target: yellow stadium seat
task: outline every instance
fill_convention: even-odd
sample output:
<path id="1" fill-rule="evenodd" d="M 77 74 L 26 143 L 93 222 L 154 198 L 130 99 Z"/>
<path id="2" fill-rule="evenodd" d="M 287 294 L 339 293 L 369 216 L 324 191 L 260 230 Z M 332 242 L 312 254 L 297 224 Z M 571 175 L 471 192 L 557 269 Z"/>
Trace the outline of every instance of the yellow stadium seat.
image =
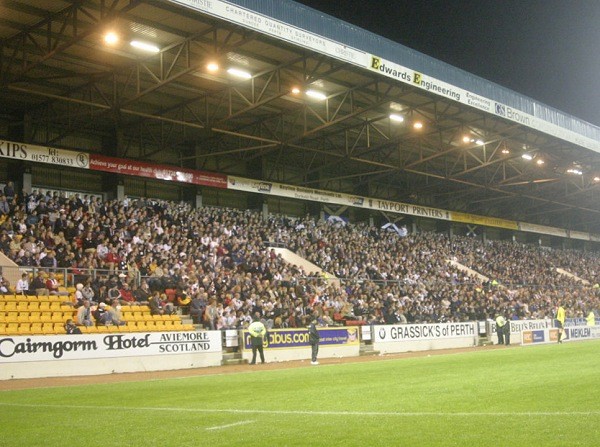
<path id="1" fill-rule="evenodd" d="M 104 333 L 111 332 L 111 331 L 108 326 L 102 325 L 98 326 L 96 326 L 97 332 L 100 333 Z"/>
<path id="2" fill-rule="evenodd" d="M 83 334 L 92 333 L 96 333 L 95 328 L 94 326 L 78 326 L 82 333 Z"/>
<path id="3" fill-rule="evenodd" d="M 43 335 L 42 324 L 38 322 L 33 322 L 35 323 L 31 323 L 31 327 L 30 330 L 31 334 L 36 335 Z"/>
<path id="4" fill-rule="evenodd" d="M 146 305 L 141 305 L 136 307 L 142 312 L 150 312 L 150 307 Z"/>
<path id="5" fill-rule="evenodd" d="M 42 333 L 45 335 L 53 335 L 54 333 L 54 328 L 52 323 L 43 323 L 42 326 Z"/>
<path id="6" fill-rule="evenodd" d="M 29 316 L 30 318 L 29 312 L 19 312 L 17 319 L 17 322 L 22 323 L 29 323 Z"/>
<path id="7" fill-rule="evenodd" d="M 43 323 L 47 323 L 51 322 L 52 317 L 52 313 L 48 311 L 44 312 L 41 312 L 40 321 Z"/>
<path id="8" fill-rule="evenodd" d="M 17 301 L 16 307 L 18 311 L 27 311 L 28 307 L 28 302 L 26 301 L 19 301 L 18 303 Z"/>
<path id="9" fill-rule="evenodd" d="M 4 318 L 7 323 L 17 323 L 18 321 L 18 312 L 14 311 L 10 311 L 6 312 L 5 317 L 6 318 Z"/>
<path id="10" fill-rule="evenodd" d="M 186 331 L 195 331 L 195 328 L 193 324 L 183 324 L 183 330 Z"/>
<path id="11" fill-rule="evenodd" d="M 12 301 L 5 303 L 5 311 L 16 311 L 17 309 L 17 307 L 16 302 Z"/>
<path id="12" fill-rule="evenodd" d="M 50 302 L 48 301 L 41 301 L 39 307 L 40 311 L 44 312 L 45 311 L 50 311 Z"/>
<path id="13" fill-rule="evenodd" d="M 19 326 L 18 331 L 19 335 L 30 335 L 31 331 L 30 332 L 31 327 L 31 324 L 29 323 L 20 323 Z"/>
<path id="14" fill-rule="evenodd" d="M 143 321 L 138 321 L 137 324 L 137 332 L 145 332 L 148 330 L 147 325 L 147 323 Z"/>
<path id="15" fill-rule="evenodd" d="M 144 315 L 140 312 L 133 312 L 132 319 L 134 321 L 145 321 L 145 319 Z"/>
<path id="16" fill-rule="evenodd" d="M 41 312 L 37 311 L 34 311 L 29 313 L 29 322 L 32 323 L 41 323 Z"/>
<path id="17" fill-rule="evenodd" d="M 153 321 L 146 321 L 146 327 L 148 331 L 155 331 L 156 329 L 156 323 Z"/>
<path id="18" fill-rule="evenodd" d="M 51 320 L 54 323 L 63 323 L 67 320 L 63 317 L 63 312 L 56 312 L 56 311 L 52 313 Z"/>
<path id="19" fill-rule="evenodd" d="M 158 331 L 163 332 L 167 330 L 164 321 L 159 321 L 155 323 L 156 327 L 156 331 Z"/>
<path id="20" fill-rule="evenodd" d="M 51 302 L 50 303 L 50 310 L 55 311 L 57 311 L 61 310 L 61 302 L 55 301 Z"/>
<path id="21" fill-rule="evenodd" d="M 19 333 L 19 324 L 15 322 L 12 322 L 7 324 L 6 333 L 9 335 L 18 335 Z"/>
<path id="22" fill-rule="evenodd" d="M 0 335 L 7 335 L 7 325 L 9 325 L 5 322 L 0 322 Z"/>
<path id="23" fill-rule="evenodd" d="M 137 310 L 137 306 L 122 305 L 121 310 L 123 313 L 127 312 L 131 312 Z"/>
<path id="24" fill-rule="evenodd" d="M 30 312 L 39 310 L 39 302 L 37 301 L 32 301 L 28 302 L 27 310 L 30 311 Z"/>
<path id="25" fill-rule="evenodd" d="M 38 294 L 37 299 L 40 303 L 45 302 L 49 302 L 50 300 L 50 296 L 48 295 L 39 295 Z"/>

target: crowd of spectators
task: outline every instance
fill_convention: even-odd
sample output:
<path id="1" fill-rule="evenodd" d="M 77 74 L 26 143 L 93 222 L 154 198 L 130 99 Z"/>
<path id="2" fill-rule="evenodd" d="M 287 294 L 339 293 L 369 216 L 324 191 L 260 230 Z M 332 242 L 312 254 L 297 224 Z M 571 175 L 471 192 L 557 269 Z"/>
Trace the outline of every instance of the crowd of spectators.
<path id="1" fill-rule="evenodd" d="M 330 222 L 312 217 L 294 218 L 272 215 L 263 220 L 261 212 L 206 207 L 194 210 L 189 204 L 140 199 L 106 200 L 77 194 L 69 197 L 53 192 L 33 192 L 27 195 L 2 196 L 9 210 L 0 214 L 0 250 L 21 267 L 40 268 L 47 270 L 68 269 L 68 278 L 77 288 L 77 306 L 88 300 L 95 303 L 148 303 L 153 313 L 170 313 L 179 308 L 208 329 L 236 328 L 248 324 L 255 313 L 259 313 L 270 327 L 305 327 L 307 316 L 317 311 L 321 325 L 339 324 L 342 320 L 357 320 L 367 323 L 405 323 L 483 320 L 500 312 L 511 318 L 552 318 L 556 305 L 562 304 L 574 318 L 600 307 L 596 267 L 600 258 L 596 252 L 551 249 L 505 241 L 490 241 L 435 233 L 401 234 L 359 223 Z M 328 275 L 307 272 L 287 262 L 267 247 L 273 244 L 284 246 L 323 269 Z M 451 259 L 489 278 L 483 281 L 448 263 Z M 576 278 L 556 273 L 559 267 L 589 282 L 589 286 Z"/>

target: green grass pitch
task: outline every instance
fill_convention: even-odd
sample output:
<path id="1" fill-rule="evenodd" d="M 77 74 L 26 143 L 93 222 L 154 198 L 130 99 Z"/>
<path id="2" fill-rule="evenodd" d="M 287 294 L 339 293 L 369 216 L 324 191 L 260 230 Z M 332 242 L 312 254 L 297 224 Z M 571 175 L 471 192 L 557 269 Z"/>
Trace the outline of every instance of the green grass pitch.
<path id="1" fill-rule="evenodd" d="M 99 446 L 312 446 L 600 446 L 600 341 L 476 351 L 468 353 L 345 364 L 334 364 L 266 371 L 249 368 L 247 372 L 142 382 L 38 389 L 0 392 L 0 446 L 82 447 Z"/>

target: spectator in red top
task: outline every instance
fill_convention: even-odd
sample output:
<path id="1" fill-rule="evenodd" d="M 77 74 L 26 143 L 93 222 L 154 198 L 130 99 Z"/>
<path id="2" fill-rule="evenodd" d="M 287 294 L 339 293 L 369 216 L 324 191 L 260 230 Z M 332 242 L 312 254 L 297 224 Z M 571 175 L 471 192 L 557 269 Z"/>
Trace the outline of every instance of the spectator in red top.
<path id="1" fill-rule="evenodd" d="M 136 304 L 136 300 L 135 299 L 128 283 L 124 282 L 122 288 L 119 290 L 120 294 L 120 298 L 121 302 L 125 302 L 127 305 Z"/>
<path id="2" fill-rule="evenodd" d="M 50 272 L 48 279 L 46 281 L 46 287 L 48 290 L 50 295 L 68 295 L 68 292 L 64 291 L 64 292 L 59 291 L 59 289 L 60 285 L 53 272 Z"/>

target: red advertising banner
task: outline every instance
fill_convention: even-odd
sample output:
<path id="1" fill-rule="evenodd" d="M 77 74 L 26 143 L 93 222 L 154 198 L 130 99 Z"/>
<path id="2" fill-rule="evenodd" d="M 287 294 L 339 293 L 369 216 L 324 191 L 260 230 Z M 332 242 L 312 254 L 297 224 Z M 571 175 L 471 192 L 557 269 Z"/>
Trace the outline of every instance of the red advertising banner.
<path id="1" fill-rule="evenodd" d="M 135 176 L 190 184 L 227 189 L 227 176 L 225 175 L 199 171 L 166 165 L 148 163 L 126 159 L 115 158 L 94 154 L 90 154 L 89 163 L 89 169 L 119 174 Z"/>

